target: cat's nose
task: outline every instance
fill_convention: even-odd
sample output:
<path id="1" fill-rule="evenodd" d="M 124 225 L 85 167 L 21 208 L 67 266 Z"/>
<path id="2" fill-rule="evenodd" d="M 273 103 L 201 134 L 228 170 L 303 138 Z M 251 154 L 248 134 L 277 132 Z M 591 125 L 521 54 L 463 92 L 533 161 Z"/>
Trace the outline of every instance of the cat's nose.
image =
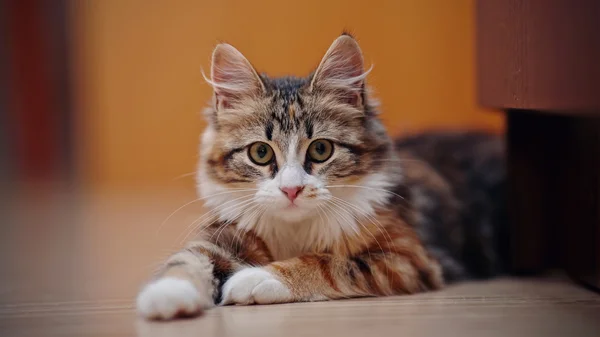
<path id="1" fill-rule="evenodd" d="M 287 195 L 288 199 L 293 202 L 301 192 L 304 188 L 304 186 L 294 186 L 290 187 L 281 187 L 280 189 L 283 193 Z"/>

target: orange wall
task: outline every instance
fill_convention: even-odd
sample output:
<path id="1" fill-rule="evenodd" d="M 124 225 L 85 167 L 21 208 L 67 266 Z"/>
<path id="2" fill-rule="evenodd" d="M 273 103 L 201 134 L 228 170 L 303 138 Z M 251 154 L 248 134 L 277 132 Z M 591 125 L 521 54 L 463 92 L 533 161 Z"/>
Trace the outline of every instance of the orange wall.
<path id="1" fill-rule="evenodd" d="M 198 137 L 204 122 L 199 113 L 210 98 L 211 88 L 202 79 L 200 69 L 208 70 L 211 50 L 218 41 L 227 41 L 243 52 L 259 70 L 275 75 L 291 74 L 304 75 L 316 66 L 331 42 L 345 28 L 356 35 L 364 51 L 366 62 L 376 65 L 368 80 L 382 104 L 382 117 L 393 134 L 429 128 L 450 127 L 482 127 L 496 129 L 502 128 L 501 115 L 487 112 L 476 106 L 474 90 L 474 5 L 472 0 L 326 1 L 223 1 L 73 0 L 74 51 L 76 67 L 76 86 L 78 111 L 80 167 L 84 180 L 99 185 L 148 184 L 173 184 L 176 177 L 194 170 Z"/>

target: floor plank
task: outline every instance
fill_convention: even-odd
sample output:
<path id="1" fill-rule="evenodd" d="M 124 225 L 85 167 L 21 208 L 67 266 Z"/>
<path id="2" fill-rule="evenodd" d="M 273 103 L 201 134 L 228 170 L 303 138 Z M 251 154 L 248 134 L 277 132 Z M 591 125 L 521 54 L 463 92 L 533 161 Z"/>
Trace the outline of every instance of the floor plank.
<path id="1" fill-rule="evenodd" d="M 137 291 L 160 260 L 178 247 L 188 230 L 189 223 L 196 219 L 200 210 L 198 206 L 186 207 L 163 225 L 163 220 L 177 207 L 194 198 L 193 191 L 174 192 L 166 191 L 147 193 L 133 192 L 78 194 L 52 192 L 44 195 L 37 191 L 32 195 L 20 195 L 3 204 L 3 232 L 0 243 L 0 336 L 249 336 L 435 336 L 600 336 L 600 296 L 561 277 L 529 279 L 504 278 L 488 281 L 458 284 L 437 292 L 407 296 L 264 306 L 222 307 L 207 311 L 202 317 L 169 323 L 146 322 L 136 317 L 132 304 Z"/>

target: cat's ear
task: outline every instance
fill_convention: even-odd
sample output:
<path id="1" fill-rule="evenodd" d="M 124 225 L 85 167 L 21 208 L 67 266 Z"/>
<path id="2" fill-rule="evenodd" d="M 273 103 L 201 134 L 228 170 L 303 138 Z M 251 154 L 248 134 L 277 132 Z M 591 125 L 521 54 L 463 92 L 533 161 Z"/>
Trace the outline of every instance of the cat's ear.
<path id="1" fill-rule="evenodd" d="M 365 79 L 369 71 L 364 71 L 364 61 L 362 52 L 356 40 L 349 35 L 344 34 L 336 39 L 332 44 L 323 58 L 314 75 L 310 87 L 311 90 L 328 90 L 336 93 L 346 102 L 357 107 L 361 107 L 363 103 L 363 95 Z"/>
<path id="2" fill-rule="evenodd" d="M 217 45 L 212 54 L 211 77 L 208 81 L 213 87 L 215 95 L 215 107 L 217 111 L 226 108 L 248 96 L 255 96 L 261 94 L 265 89 L 264 85 L 260 77 L 247 59 L 235 48 L 228 44 L 222 43 Z"/>

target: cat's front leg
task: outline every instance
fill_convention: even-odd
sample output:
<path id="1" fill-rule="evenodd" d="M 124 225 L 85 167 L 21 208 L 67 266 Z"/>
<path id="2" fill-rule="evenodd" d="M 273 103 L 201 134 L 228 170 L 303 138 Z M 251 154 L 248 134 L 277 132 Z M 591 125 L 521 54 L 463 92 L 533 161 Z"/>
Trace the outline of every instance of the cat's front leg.
<path id="1" fill-rule="evenodd" d="M 345 296 L 337 285 L 337 281 L 333 281 L 333 275 L 340 276 L 344 273 L 347 259 L 329 254 L 309 254 L 296 258 L 275 262 L 263 267 L 247 268 L 236 273 L 226 282 L 223 288 L 223 305 L 234 304 L 268 304 L 307 301 L 317 301 L 350 296 L 359 296 L 358 292 L 344 289 Z M 369 295 L 369 293 L 361 293 L 360 295 Z"/>
<path id="2" fill-rule="evenodd" d="M 380 252 L 368 252 L 350 257 L 337 256 L 330 254 L 310 254 L 283 261 L 274 262 L 265 267 L 249 268 L 235 273 L 226 283 L 223 288 L 223 304 L 263 304 L 308 301 L 315 301 L 353 297 L 380 296 L 417 292 L 441 287 L 443 283 L 439 265 L 425 256 L 419 256 L 398 251 L 389 251 L 384 253 Z"/>
<path id="3" fill-rule="evenodd" d="M 219 300 L 221 281 L 230 276 L 236 270 L 241 269 L 241 264 L 228 253 L 211 243 L 207 242 L 193 242 L 185 249 L 175 254 L 168 259 L 155 279 L 148 283 L 140 292 L 137 299 L 137 310 L 144 317 L 150 319 L 169 319 L 182 316 L 192 316 L 200 314 L 203 310 L 211 307 Z"/>
<path id="4" fill-rule="evenodd" d="M 192 242 L 184 249 L 170 257 L 163 266 L 155 279 L 142 288 L 137 299 L 137 309 L 141 316 L 150 319 L 170 319 L 182 316 L 192 316 L 200 314 L 203 310 L 212 307 L 217 303 L 221 302 L 223 284 L 235 273 L 253 265 L 264 265 L 272 261 L 269 251 L 265 244 L 251 232 L 237 233 L 235 226 L 219 230 L 219 235 L 213 235 L 214 231 L 209 227 L 205 232 L 205 239 Z"/>

